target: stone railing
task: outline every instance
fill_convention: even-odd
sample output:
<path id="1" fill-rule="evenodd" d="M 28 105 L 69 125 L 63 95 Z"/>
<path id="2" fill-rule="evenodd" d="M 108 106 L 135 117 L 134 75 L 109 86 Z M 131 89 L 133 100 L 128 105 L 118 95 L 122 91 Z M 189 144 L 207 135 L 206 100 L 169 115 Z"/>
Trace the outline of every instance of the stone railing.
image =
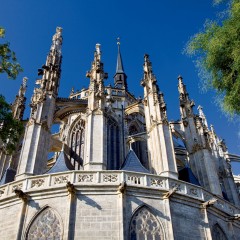
<path id="1" fill-rule="evenodd" d="M 10 198 L 15 196 L 14 190 L 18 189 L 31 194 L 31 191 L 35 191 L 47 189 L 65 187 L 67 182 L 71 182 L 77 187 L 86 186 L 107 185 L 118 186 L 121 182 L 126 182 L 127 186 L 142 187 L 151 189 L 168 191 L 175 188 L 177 194 L 184 195 L 197 199 L 203 202 L 205 202 L 211 199 L 218 199 L 214 205 L 217 208 L 231 215 L 240 213 L 240 209 L 236 207 L 232 204 L 198 186 L 185 182 L 156 175 L 133 172 L 121 171 L 71 171 L 67 172 L 57 173 L 45 175 L 32 176 L 22 180 L 16 181 L 0 186 L 0 204 L 5 199 Z"/>

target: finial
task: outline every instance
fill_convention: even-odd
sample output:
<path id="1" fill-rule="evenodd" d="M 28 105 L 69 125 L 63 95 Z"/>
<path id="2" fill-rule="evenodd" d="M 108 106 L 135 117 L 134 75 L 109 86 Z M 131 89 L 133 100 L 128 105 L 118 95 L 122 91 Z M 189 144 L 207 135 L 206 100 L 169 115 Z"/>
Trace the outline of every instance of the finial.
<path id="1" fill-rule="evenodd" d="M 177 78 L 178 80 L 182 80 L 183 78 L 180 74 Z"/>
<path id="2" fill-rule="evenodd" d="M 27 77 L 23 77 L 23 79 L 22 86 L 25 87 L 27 86 L 27 82 L 28 78 Z"/>
<path id="3" fill-rule="evenodd" d="M 120 45 L 120 37 L 117 37 L 116 41 L 117 39 L 117 45 Z"/>
<path id="4" fill-rule="evenodd" d="M 149 55 L 148 54 L 144 54 L 144 62 L 143 67 L 144 73 L 150 73 L 151 75 L 152 71 L 152 68 L 151 63 L 149 59 Z"/>
<path id="5" fill-rule="evenodd" d="M 100 54 L 100 48 L 101 44 L 97 43 L 95 47 L 96 49 L 97 54 Z"/>
<path id="6" fill-rule="evenodd" d="M 149 59 L 149 54 L 144 54 L 144 59 L 146 63 Z"/>
<path id="7" fill-rule="evenodd" d="M 56 29 L 56 33 L 53 35 L 52 42 L 51 50 L 55 50 L 54 49 L 58 51 L 60 54 L 61 52 L 61 47 L 63 38 L 62 37 L 62 29 L 61 27 L 57 27 Z"/>

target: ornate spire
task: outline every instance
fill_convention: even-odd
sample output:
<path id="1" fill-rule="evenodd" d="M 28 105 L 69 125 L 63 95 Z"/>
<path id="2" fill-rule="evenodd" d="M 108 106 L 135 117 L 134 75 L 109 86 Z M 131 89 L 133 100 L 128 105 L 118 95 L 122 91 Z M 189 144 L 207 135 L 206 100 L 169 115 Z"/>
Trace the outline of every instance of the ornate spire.
<path id="1" fill-rule="evenodd" d="M 183 79 L 181 75 L 179 75 L 178 78 L 179 83 L 178 85 L 178 89 L 180 96 L 180 100 L 184 101 L 189 100 L 189 95 L 186 89 L 186 85 L 183 83 Z"/>
<path id="2" fill-rule="evenodd" d="M 92 80 L 96 80 L 98 82 L 102 81 L 108 77 L 107 73 L 104 73 L 103 63 L 101 61 L 101 53 L 100 46 L 101 46 L 98 42 L 95 47 L 94 58 L 94 59 L 92 63 L 91 70 L 86 73 L 86 77 L 90 78 Z"/>
<path id="3" fill-rule="evenodd" d="M 90 78 L 89 93 L 88 99 L 89 105 L 89 109 L 92 110 L 96 109 L 96 107 L 100 109 L 104 108 L 103 100 L 104 92 L 104 79 L 108 79 L 108 74 L 104 72 L 103 64 L 101 61 L 101 55 L 100 44 L 96 44 L 95 49 L 96 49 L 94 53 L 94 59 L 92 63 L 91 70 L 86 73 L 86 77 Z"/>
<path id="4" fill-rule="evenodd" d="M 186 89 L 186 87 L 184 83 L 183 84 L 183 79 L 181 75 L 179 75 L 178 78 L 179 83 L 178 86 L 179 96 L 181 111 L 182 118 L 188 117 L 193 115 L 193 111 L 192 109 L 195 105 L 194 101 L 189 99 L 189 95 Z"/>
<path id="5" fill-rule="evenodd" d="M 148 86 L 146 89 L 147 91 L 148 92 L 153 94 L 154 104 L 160 103 L 160 96 L 161 95 L 162 100 L 163 98 L 163 94 L 160 93 L 160 95 L 159 94 L 159 87 L 157 83 L 155 75 L 153 74 L 151 60 L 150 62 L 149 56 L 150 55 L 146 54 L 144 56 L 144 62 L 143 66 L 144 74 L 143 81 L 142 79 L 141 84 L 143 87 Z"/>
<path id="6" fill-rule="evenodd" d="M 26 97 L 25 96 L 26 91 L 27 87 L 27 82 L 28 78 L 26 77 L 24 77 L 18 93 L 16 96 L 14 103 L 12 105 L 12 109 L 13 117 L 18 120 L 22 120 L 25 108 Z"/>
<path id="7" fill-rule="evenodd" d="M 147 54 L 145 54 L 144 57 L 144 62 L 143 66 L 144 74 L 144 78 L 145 80 L 146 76 L 152 77 L 153 76 L 152 69 L 152 64 L 149 59 L 149 55 Z"/>
<path id="8" fill-rule="evenodd" d="M 156 78 L 153 73 L 152 69 L 152 65 L 149 58 L 149 54 L 145 54 L 143 67 L 144 73 L 143 80 L 140 82 L 144 89 L 144 111 L 145 113 L 146 129 L 149 149 L 148 147 L 151 165 L 151 172 L 177 179 L 177 171 L 176 162 L 173 145 L 171 132 L 167 118 L 166 107 L 166 102 L 165 104 L 163 93 L 159 91 L 159 89 Z"/>
<path id="9" fill-rule="evenodd" d="M 58 27 L 56 29 L 56 33 L 53 35 L 51 48 L 49 53 L 47 57 L 46 64 L 42 66 L 42 68 L 38 70 L 38 76 L 42 75 L 41 79 L 36 80 L 36 84 L 41 86 L 39 87 L 34 89 L 34 92 L 31 99 L 31 117 L 33 117 L 35 113 L 37 108 L 37 104 L 38 104 L 46 100 L 46 96 L 52 96 L 57 97 L 59 84 L 61 73 L 61 65 L 62 57 L 61 53 L 62 41 L 63 40 L 62 35 L 62 28 Z"/>
<path id="10" fill-rule="evenodd" d="M 60 80 L 61 72 L 62 50 L 61 52 L 63 38 L 62 37 L 62 30 L 61 26 L 56 28 L 56 33 L 53 35 L 51 48 L 49 53 L 47 57 L 46 64 L 42 66 L 42 68 L 38 70 L 38 75 L 43 75 L 42 79 L 36 81 L 36 84 L 39 84 L 41 89 L 48 92 L 51 92 L 56 95 L 58 94 L 59 80 Z"/>
<path id="11" fill-rule="evenodd" d="M 115 86 L 115 87 L 119 88 L 123 88 L 127 89 L 127 85 L 126 81 L 127 77 L 125 73 L 124 74 L 124 70 L 122 60 L 120 48 L 120 38 L 117 38 L 118 52 L 117 59 L 116 72 L 114 76 Z"/>
<path id="12" fill-rule="evenodd" d="M 208 128 L 208 125 L 206 117 L 203 111 L 203 107 L 199 105 L 197 109 L 198 109 L 199 113 L 199 115 L 201 118 L 204 125 Z"/>

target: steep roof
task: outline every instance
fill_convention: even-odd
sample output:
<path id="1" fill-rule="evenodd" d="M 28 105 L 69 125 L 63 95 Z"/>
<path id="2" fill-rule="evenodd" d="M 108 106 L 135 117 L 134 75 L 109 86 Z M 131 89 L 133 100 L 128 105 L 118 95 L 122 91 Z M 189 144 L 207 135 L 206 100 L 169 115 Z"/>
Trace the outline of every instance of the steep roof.
<path id="1" fill-rule="evenodd" d="M 74 170 L 73 166 L 70 163 L 66 155 L 63 151 L 61 151 L 55 163 L 46 173 L 47 174 L 59 172 L 69 171 L 70 170 Z"/>
<path id="2" fill-rule="evenodd" d="M 132 149 L 130 149 L 128 154 L 127 155 L 125 160 L 121 168 L 121 170 L 131 171 L 138 172 L 146 173 L 150 173 L 142 164 L 135 153 Z"/>

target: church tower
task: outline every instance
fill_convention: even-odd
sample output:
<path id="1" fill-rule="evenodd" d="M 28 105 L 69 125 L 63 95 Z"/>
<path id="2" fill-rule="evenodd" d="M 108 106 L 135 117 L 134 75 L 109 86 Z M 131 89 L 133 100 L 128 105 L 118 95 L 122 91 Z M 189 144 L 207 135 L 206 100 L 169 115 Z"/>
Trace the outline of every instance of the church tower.
<path id="1" fill-rule="evenodd" d="M 45 64 L 39 71 L 38 75 L 42 75 L 42 78 L 36 81 L 36 84 L 40 86 L 34 89 L 34 92 L 31 99 L 31 113 L 30 118 L 27 124 L 21 153 L 17 172 L 16 179 L 20 179 L 28 175 L 41 174 L 46 171 L 48 150 L 49 150 L 49 143 L 51 134 L 50 131 L 52 124 L 53 116 L 55 109 L 55 104 L 58 93 L 59 84 L 61 72 L 61 66 L 62 56 L 61 52 L 62 42 L 62 28 L 58 27 L 52 39 L 52 45 Z"/>

